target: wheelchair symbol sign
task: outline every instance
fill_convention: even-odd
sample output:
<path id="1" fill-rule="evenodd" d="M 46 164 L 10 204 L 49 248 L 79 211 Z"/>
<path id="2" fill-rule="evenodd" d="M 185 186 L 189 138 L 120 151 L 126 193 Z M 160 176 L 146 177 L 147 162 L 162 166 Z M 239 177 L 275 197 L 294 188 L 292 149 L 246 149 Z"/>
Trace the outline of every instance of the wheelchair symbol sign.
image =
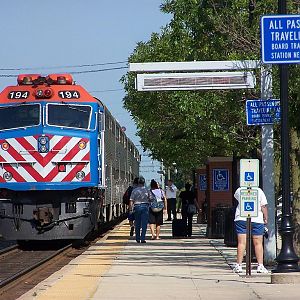
<path id="1" fill-rule="evenodd" d="M 248 189 L 242 188 L 240 191 L 240 216 L 243 217 L 257 217 L 258 215 L 258 190 L 254 188 Z"/>
<path id="2" fill-rule="evenodd" d="M 245 172 L 245 180 L 244 178 L 245 182 L 254 181 L 254 176 L 255 178 L 254 172 Z"/>
<path id="3" fill-rule="evenodd" d="M 244 205 L 244 210 L 247 212 L 253 212 L 254 210 L 254 202 L 246 202 L 245 200 Z"/>
<path id="4" fill-rule="evenodd" d="M 258 187 L 259 185 L 259 160 L 257 159 L 241 159 L 240 162 L 240 186 L 243 187 Z"/>
<path id="5" fill-rule="evenodd" d="M 200 174 L 199 177 L 199 188 L 201 191 L 205 191 L 207 188 L 207 179 L 205 174 Z"/>
<path id="6" fill-rule="evenodd" d="M 228 191 L 229 189 L 229 170 L 227 169 L 213 169 L 213 191 Z"/>

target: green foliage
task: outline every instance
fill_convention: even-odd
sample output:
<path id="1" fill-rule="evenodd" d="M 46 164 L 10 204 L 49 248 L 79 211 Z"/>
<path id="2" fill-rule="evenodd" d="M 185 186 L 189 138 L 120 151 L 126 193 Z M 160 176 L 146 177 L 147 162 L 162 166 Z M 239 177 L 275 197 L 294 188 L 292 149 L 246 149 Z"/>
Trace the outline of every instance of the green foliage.
<path id="1" fill-rule="evenodd" d="M 259 98 L 260 92 L 260 87 L 253 91 L 183 91 L 161 92 L 136 92 L 135 87 L 135 74 L 128 74 L 122 78 L 127 93 L 124 99 L 124 106 L 131 114 L 137 125 L 142 145 L 151 151 L 154 159 L 163 159 L 166 166 L 171 165 L 174 161 L 180 170 L 187 171 L 202 164 L 208 156 L 227 155 L 246 155 L 252 150 L 260 147 L 260 128 L 246 125 L 245 114 L 245 98 Z M 260 15 L 276 13 L 277 0 L 256 1 L 254 13 L 249 17 L 248 0 L 217 1 L 209 0 L 165 0 L 161 6 L 162 12 L 173 15 L 170 23 L 159 33 L 153 33 L 149 41 L 138 43 L 128 62 L 182 61 L 191 61 L 260 59 Z M 294 100 L 292 118 L 294 124 L 300 127 L 300 122 L 297 117 L 299 110 L 299 76 L 292 86 L 292 94 Z M 274 80 L 274 96 L 278 95 L 278 81 Z M 299 71 L 298 66 L 294 66 L 291 73 L 296 75 Z M 289 9 L 297 10 L 296 4 Z M 277 67 L 272 70 L 277 75 Z M 261 74 L 257 73 L 258 80 Z"/>

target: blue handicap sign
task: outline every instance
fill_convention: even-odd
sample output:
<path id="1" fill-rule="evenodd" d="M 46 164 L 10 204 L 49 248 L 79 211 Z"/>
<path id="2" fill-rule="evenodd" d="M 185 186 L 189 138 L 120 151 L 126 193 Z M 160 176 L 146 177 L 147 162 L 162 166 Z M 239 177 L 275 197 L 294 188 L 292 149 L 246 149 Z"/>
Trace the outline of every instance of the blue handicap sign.
<path id="1" fill-rule="evenodd" d="M 227 169 L 213 169 L 213 191 L 228 191 L 229 189 L 229 170 Z"/>
<path id="2" fill-rule="evenodd" d="M 200 174 L 199 177 L 199 188 L 201 191 L 205 191 L 207 188 L 207 179 L 205 174 Z"/>
<path id="3" fill-rule="evenodd" d="M 245 182 L 254 181 L 254 172 L 245 172 L 245 176 L 244 180 Z"/>
<path id="4" fill-rule="evenodd" d="M 249 202 L 245 201 L 244 204 L 244 211 L 251 212 L 255 211 L 254 210 L 254 203 L 253 201 Z"/>

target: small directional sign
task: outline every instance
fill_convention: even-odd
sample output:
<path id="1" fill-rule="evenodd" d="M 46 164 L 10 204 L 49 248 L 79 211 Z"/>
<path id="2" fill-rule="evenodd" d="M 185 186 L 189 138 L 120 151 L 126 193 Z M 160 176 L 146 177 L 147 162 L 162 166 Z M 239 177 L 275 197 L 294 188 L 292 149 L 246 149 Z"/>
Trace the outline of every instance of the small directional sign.
<path id="1" fill-rule="evenodd" d="M 278 99 L 269 99 L 267 100 L 258 99 L 254 100 L 247 100 L 246 103 L 246 109 L 247 125 L 256 125 L 273 124 L 280 121 L 280 100 Z"/>
<path id="2" fill-rule="evenodd" d="M 248 189 L 245 188 L 240 190 L 240 216 L 243 217 L 257 217 L 258 215 L 258 190 L 254 188 Z"/>
<path id="3" fill-rule="evenodd" d="M 240 186 L 243 187 L 258 187 L 259 185 L 259 160 L 257 159 L 241 159 L 240 162 Z"/>

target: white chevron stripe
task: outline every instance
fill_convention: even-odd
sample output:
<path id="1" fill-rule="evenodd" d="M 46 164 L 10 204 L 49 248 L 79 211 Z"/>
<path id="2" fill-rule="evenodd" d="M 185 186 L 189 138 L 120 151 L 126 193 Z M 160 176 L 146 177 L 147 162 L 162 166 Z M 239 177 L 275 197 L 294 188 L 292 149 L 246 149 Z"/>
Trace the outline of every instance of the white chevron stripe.
<path id="1" fill-rule="evenodd" d="M 36 161 L 28 151 L 27 153 L 27 151 L 17 140 L 12 138 L 7 140 L 10 145 L 19 153 L 22 152 L 22 154 L 20 154 L 26 162 L 27 161 L 31 161 L 29 162 Z M 16 161 L 16 159 L 12 157 L 11 160 L 7 160 L 10 161 Z M 6 153 L 8 153 L 8 151 L 3 151 Z"/>
<path id="2" fill-rule="evenodd" d="M 34 162 L 34 169 L 40 174 L 44 177 L 48 175 L 57 165 L 51 161 L 61 161 L 68 154 L 68 150 L 66 153 L 57 153 L 52 160 L 44 167 L 38 162 L 36 160 L 15 138 L 7 139 L 7 140 L 12 147 L 18 152 L 22 152 L 21 156 L 28 162 Z M 19 166 L 15 166 L 14 169 L 28 182 L 37 182 L 23 167 Z M 51 182 L 61 182 L 77 164 L 67 164 L 67 172 L 62 172 L 57 175 Z M 79 152 L 70 160 L 76 162 L 81 161 L 84 156 L 90 151 L 90 145 L 91 144 L 87 143 L 87 147 Z M 75 137 L 70 139 L 63 149 L 71 149 L 78 144 L 81 138 Z M 50 150 L 64 137 L 62 136 L 53 136 L 50 142 Z M 6 151 L 1 151 L 1 154 L 6 161 L 11 162 L 17 161 Z M 37 149 L 37 140 L 32 136 L 25 137 L 27 142 L 31 144 L 33 148 Z M 84 169 L 87 176 L 90 172 L 90 163 Z M 75 177 L 72 181 L 78 181 Z M 43 156 L 47 155 L 47 153 L 44 153 Z M 15 182 L 14 178 L 11 182 Z"/>
<path id="3" fill-rule="evenodd" d="M 23 167 L 19 165 L 20 166 L 17 166 L 13 164 L 11 165 L 18 174 L 22 177 L 23 177 L 26 182 L 36 182 L 36 181 Z M 12 182 L 11 180 L 10 182 Z"/>

